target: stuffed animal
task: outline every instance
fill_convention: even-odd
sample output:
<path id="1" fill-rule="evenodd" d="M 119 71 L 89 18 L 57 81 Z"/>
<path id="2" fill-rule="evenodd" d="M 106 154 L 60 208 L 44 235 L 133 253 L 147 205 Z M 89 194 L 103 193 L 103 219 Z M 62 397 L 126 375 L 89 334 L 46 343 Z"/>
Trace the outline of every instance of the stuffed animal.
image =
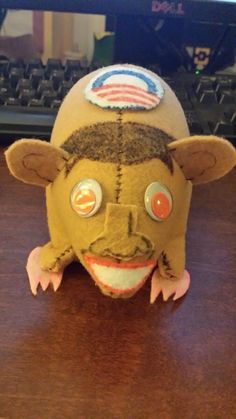
<path id="1" fill-rule="evenodd" d="M 28 259 L 27 268 L 32 293 L 36 294 L 39 283 L 44 291 L 51 282 L 55 290 L 59 287 L 65 267 L 73 261 L 80 261 L 102 292 L 114 298 L 132 296 L 142 287 L 148 278 L 152 278 L 150 300 L 152 304 L 161 292 L 165 301 L 171 296 L 176 299 L 184 295 L 189 286 L 190 278 L 185 268 L 185 233 L 193 185 L 208 182 L 222 177 L 236 165 L 236 151 L 228 141 L 214 136 L 190 136 L 183 110 L 171 88 L 157 75 L 143 68 L 127 64 L 110 66 L 90 73 L 76 83 L 64 100 L 58 113 L 49 143 L 35 139 L 22 139 L 10 146 L 6 153 L 7 166 L 15 177 L 27 183 L 46 187 L 46 199 L 50 242 L 33 250 Z"/>

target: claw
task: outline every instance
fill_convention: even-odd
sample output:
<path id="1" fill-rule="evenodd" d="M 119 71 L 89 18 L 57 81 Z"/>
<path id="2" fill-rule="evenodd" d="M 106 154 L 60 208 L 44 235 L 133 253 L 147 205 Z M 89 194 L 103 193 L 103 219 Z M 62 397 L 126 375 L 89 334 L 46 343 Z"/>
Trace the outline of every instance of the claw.
<path id="1" fill-rule="evenodd" d="M 179 279 L 175 281 L 162 277 L 157 269 L 156 269 L 153 274 L 152 278 L 151 289 L 150 299 L 150 303 L 153 304 L 160 293 L 162 292 L 164 301 L 167 301 L 172 294 L 174 301 L 183 296 L 187 291 L 189 287 L 190 283 L 190 276 L 187 270 L 184 270 L 183 275 Z"/>
<path id="2" fill-rule="evenodd" d="M 48 287 L 51 283 L 55 292 L 58 289 L 62 280 L 63 271 L 58 272 L 58 273 L 46 271 L 41 269 L 39 263 L 39 259 L 41 247 L 36 247 L 30 254 L 27 262 L 26 269 L 28 274 L 31 291 L 33 295 L 37 295 L 37 290 L 39 283 L 45 292 Z"/>

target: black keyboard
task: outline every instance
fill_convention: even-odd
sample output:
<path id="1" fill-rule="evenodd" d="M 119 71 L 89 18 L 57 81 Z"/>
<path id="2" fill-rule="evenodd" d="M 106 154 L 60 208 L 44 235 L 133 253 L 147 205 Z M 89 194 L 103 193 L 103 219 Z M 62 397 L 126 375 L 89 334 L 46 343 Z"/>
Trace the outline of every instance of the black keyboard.
<path id="1" fill-rule="evenodd" d="M 12 141 L 16 138 L 29 137 L 49 139 L 53 124 L 59 107 L 63 99 L 75 82 L 95 68 L 76 60 L 67 60 L 63 66 L 60 60 L 49 59 L 44 66 L 39 58 L 27 61 L 0 59 L 0 143 Z M 213 134 L 229 139 L 236 147 L 236 75 L 199 76 L 183 73 L 178 73 L 170 77 L 163 77 L 175 92 L 181 103 L 186 115 L 191 134 Z"/>

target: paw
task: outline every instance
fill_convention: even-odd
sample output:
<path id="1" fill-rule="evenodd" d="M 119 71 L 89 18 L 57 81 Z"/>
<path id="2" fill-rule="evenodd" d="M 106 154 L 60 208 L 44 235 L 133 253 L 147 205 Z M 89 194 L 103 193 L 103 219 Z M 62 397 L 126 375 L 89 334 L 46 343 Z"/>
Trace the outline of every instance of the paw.
<path id="1" fill-rule="evenodd" d="M 184 295 L 187 291 L 189 287 L 190 283 L 190 276 L 187 270 L 184 270 L 183 274 L 179 279 L 174 281 L 166 278 L 162 277 L 157 268 L 153 273 L 151 285 L 150 304 L 154 303 L 159 294 L 162 292 L 164 302 L 167 301 L 169 297 L 173 295 L 173 299 L 174 301 L 178 299 Z"/>
<path id="2" fill-rule="evenodd" d="M 58 272 L 63 271 L 66 266 L 74 259 L 74 254 L 72 249 L 70 246 L 66 246 L 59 248 L 54 247 L 51 242 L 49 242 L 40 248 L 40 263 L 41 269 L 46 271 L 50 269 L 50 272 Z"/>
<path id="3" fill-rule="evenodd" d="M 33 295 L 37 295 L 37 290 L 39 283 L 41 286 L 44 292 L 48 287 L 50 283 L 55 291 L 58 289 L 62 280 L 63 270 L 57 273 L 44 270 L 41 269 L 39 262 L 41 247 L 36 247 L 30 254 L 27 262 L 26 269 L 28 274 L 30 286 Z"/>

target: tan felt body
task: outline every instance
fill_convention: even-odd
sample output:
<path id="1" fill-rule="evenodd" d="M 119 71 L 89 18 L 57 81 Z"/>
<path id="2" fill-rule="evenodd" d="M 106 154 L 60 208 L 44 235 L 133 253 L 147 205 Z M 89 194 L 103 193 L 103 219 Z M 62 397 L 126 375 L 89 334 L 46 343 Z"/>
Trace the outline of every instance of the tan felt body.
<path id="1" fill-rule="evenodd" d="M 198 136 L 190 137 L 184 113 L 175 95 L 167 84 L 157 76 L 145 70 L 162 83 L 165 93 L 160 105 L 150 110 L 127 110 L 103 109 L 86 100 L 84 91 L 90 79 L 100 73 L 98 71 L 83 78 L 73 87 L 61 106 L 53 130 L 50 144 L 39 140 L 19 140 L 10 147 L 6 153 L 6 158 L 9 169 L 14 176 L 25 182 L 46 187 L 48 223 L 51 240 L 41 251 L 40 262 L 42 269 L 58 272 L 74 260 L 79 260 L 90 273 L 96 283 L 97 279 L 87 261 L 86 256 L 93 257 L 104 265 L 139 266 L 143 263 L 154 261 L 159 268 L 160 274 L 172 281 L 178 281 L 185 268 L 185 236 L 192 189 L 192 185 L 211 181 L 222 177 L 236 165 L 236 152 L 233 146 L 226 140 L 212 136 Z M 71 192 L 75 185 L 85 179 L 95 179 L 100 185 L 102 192 L 102 201 L 99 210 L 91 217 L 83 218 L 74 211 L 70 202 Z M 173 207 L 168 219 L 160 222 L 151 218 L 145 207 L 144 198 L 147 187 L 154 182 L 158 182 L 166 187 L 172 196 Z M 118 297 L 105 286 L 98 282 L 103 293 Z M 130 296 L 139 289 L 138 285 L 132 292 L 119 293 L 120 298 Z M 135 68 L 126 64 L 127 68 Z"/>

